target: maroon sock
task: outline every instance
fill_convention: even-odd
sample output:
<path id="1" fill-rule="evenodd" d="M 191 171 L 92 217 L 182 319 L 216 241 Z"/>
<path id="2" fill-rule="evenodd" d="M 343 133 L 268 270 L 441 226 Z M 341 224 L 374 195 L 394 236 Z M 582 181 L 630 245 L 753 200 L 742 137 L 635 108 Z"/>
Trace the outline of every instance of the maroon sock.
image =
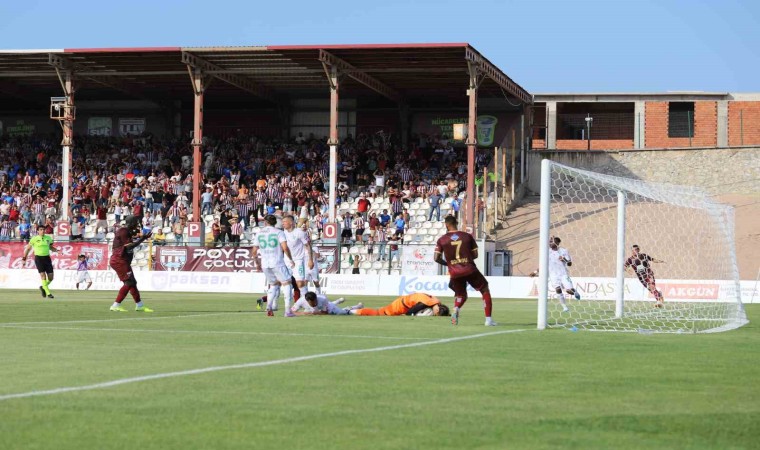
<path id="1" fill-rule="evenodd" d="M 488 292 L 482 293 L 484 305 L 485 315 L 487 317 L 491 317 L 492 311 L 492 300 L 491 295 L 489 290 Z"/>
<path id="2" fill-rule="evenodd" d="M 300 289 L 294 277 L 291 277 L 291 284 L 293 288 L 294 300 L 297 301 L 300 299 L 301 295 Z"/>
<path id="3" fill-rule="evenodd" d="M 141 301 L 140 294 L 140 293 L 136 286 L 134 286 L 130 288 L 129 291 L 133 298 L 135 302 L 135 303 L 139 303 Z"/>
<path id="4" fill-rule="evenodd" d="M 455 307 L 460 308 L 463 306 L 467 299 L 466 297 L 462 296 L 459 296 L 455 297 Z"/>
<path id="5" fill-rule="evenodd" d="M 120 289 L 117 295 L 116 299 L 116 303 L 121 303 L 129 292 L 129 286 L 125 285 L 123 285 Z"/>

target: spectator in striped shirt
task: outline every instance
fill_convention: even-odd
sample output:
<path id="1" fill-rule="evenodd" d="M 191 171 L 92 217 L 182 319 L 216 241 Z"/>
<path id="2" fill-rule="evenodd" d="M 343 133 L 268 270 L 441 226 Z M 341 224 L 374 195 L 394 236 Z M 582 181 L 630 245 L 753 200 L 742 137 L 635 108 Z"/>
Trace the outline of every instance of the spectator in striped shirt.
<path id="1" fill-rule="evenodd" d="M 350 243 L 352 235 L 352 218 L 350 213 L 346 212 L 343 217 L 343 227 L 341 233 L 341 238 L 343 243 Z"/>
<path id="2" fill-rule="evenodd" d="M 409 167 L 405 165 L 399 170 L 399 174 L 401 178 L 402 182 L 406 183 L 411 182 L 413 177 L 413 173 Z"/>
<path id="3" fill-rule="evenodd" d="M 355 240 L 358 242 L 363 242 L 363 236 L 365 229 L 365 222 L 360 212 L 355 213 L 355 218 L 353 222 L 353 225 L 355 229 Z"/>
<path id="4" fill-rule="evenodd" d="M 241 224 L 246 227 L 250 227 L 250 217 L 253 208 L 253 204 L 250 198 L 244 199 L 239 201 L 237 206 L 238 214 Z"/>
<path id="5" fill-rule="evenodd" d="M 234 247 L 238 247 L 240 244 L 241 236 L 243 233 L 243 226 L 240 222 L 237 217 L 232 217 L 230 220 L 230 244 Z"/>
<path id="6" fill-rule="evenodd" d="M 11 222 L 5 218 L 2 218 L 0 224 L 0 241 L 9 241 L 11 238 L 13 227 Z"/>

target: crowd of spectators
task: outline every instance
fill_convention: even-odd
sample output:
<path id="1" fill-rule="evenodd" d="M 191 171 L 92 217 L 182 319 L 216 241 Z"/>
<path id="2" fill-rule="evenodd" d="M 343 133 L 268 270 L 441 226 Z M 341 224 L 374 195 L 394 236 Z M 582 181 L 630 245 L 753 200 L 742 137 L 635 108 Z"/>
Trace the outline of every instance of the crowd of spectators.
<path id="1" fill-rule="evenodd" d="M 265 214 L 290 214 L 320 231 L 328 216 L 329 149 L 325 140 L 300 134 L 288 142 L 247 136 L 220 138 L 204 137 L 201 197 L 201 212 L 204 217 L 213 216 L 212 232 L 218 243 L 237 243 L 245 230 L 255 227 Z M 139 215 L 145 229 L 170 227 L 176 243 L 181 243 L 184 228 L 190 216 L 193 193 L 191 148 L 187 140 L 165 139 L 145 135 L 137 137 L 112 138 L 93 136 L 76 136 L 72 158 L 70 198 L 71 239 L 82 239 L 84 227 L 94 222 L 98 231 L 107 233 L 127 215 Z M 404 149 L 393 135 L 373 134 L 345 138 L 339 148 L 337 183 L 338 203 L 359 198 L 357 212 L 338 215 L 346 230 L 354 230 L 347 240 L 374 240 L 379 227 L 400 239 L 412 219 L 404 205 L 420 197 L 429 204 L 428 220 L 442 220 L 440 204 L 448 198 L 452 204 L 451 213 L 457 213 L 466 182 L 466 165 L 464 149 L 455 147 L 445 139 L 415 135 L 409 147 Z M 0 240 L 27 239 L 37 226 L 45 226 L 50 234 L 60 213 L 62 192 L 60 139 L 53 136 L 0 137 Z M 370 203 L 382 197 L 390 206 L 379 215 L 370 213 Z M 489 152 L 481 151 L 476 156 L 478 171 L 489 162 Z"/>

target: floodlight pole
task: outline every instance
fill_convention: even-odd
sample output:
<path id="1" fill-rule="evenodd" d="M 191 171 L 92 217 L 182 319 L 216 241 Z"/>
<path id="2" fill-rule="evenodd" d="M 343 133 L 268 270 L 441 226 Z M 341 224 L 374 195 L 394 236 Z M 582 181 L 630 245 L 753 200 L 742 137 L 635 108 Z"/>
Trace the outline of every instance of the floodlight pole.
<path id="1" fill-rule="evenodd" d="M 71 164 L 71 150 L 74 144 L 73 139 L 73 126 L 75 118 L 72 113 L 74 104 L 74 97 L 73 76 L 72 71 L 68 70 L 65 73 L 65 79 L 63 83 L 64 92 L 66 97 L 66 113 L 64 121 L 62 122 L 63 128 L 63 135 L 62 144 L 63 148 L 62 161 L 62 185 L 63 189 L 61 207 L 61 220 L 66 221 L 69 217 L 69 211 L 70 189 L 71 182 L 70 178 Z"/>
<path id="2" fill-rule="evenodd" d="M 334 224 L 336 220 L 336 194 L 337 172 L 337 147 L 339 143 L 338 124 L 339 83 L 339 75 L 338 68 L 333 65 L 328 72 L 325 64 L 325 69 L 327 73 L 330 87 L 330 123 L 328 144 L 330 148 L 329 159 L 329 221 Z"/>
<path id="3" fill-rule="evenodd" d="M 477 95 L 479 82 L 478 77 L 478 71 L 476 67 L 468 62 L 469 72 L 469 87 L 467 91 L 469 99 L 468 130 L 468 134 L 466 142 L 467 148 L 467 179 L 464 220 L 461 228 L 467 231 L 468 226 L 472 227 L 472 232 L 475 232 L 475 190 L 474 186 L 475 172 L 475 155 L 477 143 L 476 134 L 477 106 Z"/>
<path id="4" fill-rule="evenodd" d="M 193 194 L 192 209 L 193 221 L 197 222 L 201 221 L 200 214 L 200 186 L 202 182 L 200 167 L 201 167 L 201 157 L 203 130 L 203 114 L 204 94 L 210 80 L 210 77 L 205 77 L 201 69 L 188 66 L 188 70 L 193 87 L 194 99 L 194 121 L 193 138 L 191 146 L 193 147 Z"/>

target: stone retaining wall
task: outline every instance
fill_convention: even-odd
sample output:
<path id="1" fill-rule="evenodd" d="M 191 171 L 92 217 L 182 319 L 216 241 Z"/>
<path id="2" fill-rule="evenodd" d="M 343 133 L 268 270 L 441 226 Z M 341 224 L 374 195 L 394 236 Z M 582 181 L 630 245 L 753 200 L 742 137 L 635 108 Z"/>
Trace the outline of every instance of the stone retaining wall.
<path id="1" fill-rule="evenodd" d="M 564 165 L 606 174 L 647 181 L 699 187 L 714 195 L 734 193 L 760 193 L 760 147 L 726 148 L 701 148 L 654 150 L 598 151 L 529 151 L 527 157 L 527 185 L 529 192 L 538 193 L 540 189 L 540 160 L 547 158 Z"/>

